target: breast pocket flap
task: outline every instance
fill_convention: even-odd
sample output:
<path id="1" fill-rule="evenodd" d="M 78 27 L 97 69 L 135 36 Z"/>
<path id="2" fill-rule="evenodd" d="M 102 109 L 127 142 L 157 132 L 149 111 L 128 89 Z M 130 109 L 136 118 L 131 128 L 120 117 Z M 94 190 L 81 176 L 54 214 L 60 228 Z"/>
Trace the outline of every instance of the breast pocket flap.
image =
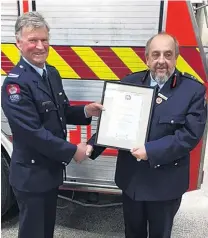
<path id="1" fill-rule="evenodd" d="M 170 116 L 172 115 L 169 115 L 165 116 L 161 116 L 159 120 L 159 123 L 175 124 L 185 124 L 185 115 L 174 115 Z"/>
<path id="2" fill-rule="evenodd" d="M 41 113 L 46 113 L 52 111 L 57 110 L 56 105 L 51 101 L 40 101 L 42 102 L 38 102 L 38 111 Z"/>

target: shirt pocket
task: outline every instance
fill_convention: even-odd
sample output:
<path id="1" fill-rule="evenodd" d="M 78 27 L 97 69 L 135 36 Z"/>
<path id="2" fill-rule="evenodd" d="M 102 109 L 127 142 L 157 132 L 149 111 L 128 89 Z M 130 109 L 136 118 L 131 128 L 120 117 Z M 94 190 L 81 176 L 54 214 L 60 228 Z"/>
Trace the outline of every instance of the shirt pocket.
<path id="1" fill-rule="evenodd" d="M 53 103 L 55 102 L 49 101 L 39 101 L 37 104 L 37 108 L 41 121 L 43 124 L 44 125 L 48 124 L 49 121 L 52 120 L 57 117 L 57 108 L 55 104 Z"/>
<path id="2" fill-rule="evenodd" d="M 56 105 L 51 101 L 39 101 L 37 105 L 37 106 L 39 113 L 43 113 L 45 114 L 49 113 L 53 111 L 57 111 Z"/>
<path id="3" fill-rule="evenodd" d="M 184 126 L 185 122 L 185 115 L 166 115 L 164 116 L 160 116 L 159 120 L 159 124 L 160 130 L 161 130 L 167 134 L 174 134 L 176 130 L 182 128 Z"/>
<path id="4" fill-rule="evenodd" d="M 169 124 L 173 125 L 173 126 L 178 124 L 181 125 L 185 124 L 185 115 L 167 115 L 165 116 L 160 116 L 159 120 L 159 124 Z"/>

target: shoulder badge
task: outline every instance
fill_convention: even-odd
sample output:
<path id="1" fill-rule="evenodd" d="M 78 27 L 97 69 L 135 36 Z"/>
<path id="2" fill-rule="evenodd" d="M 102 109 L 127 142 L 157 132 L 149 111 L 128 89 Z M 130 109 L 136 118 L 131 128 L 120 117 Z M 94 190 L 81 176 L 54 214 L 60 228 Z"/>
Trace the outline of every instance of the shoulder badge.
<path id="1" fill-rule="evenodd" d="M 126 76 L 132 75 L 140 73 L 145 73 L 150 70 L 147 69 L 146 70 L 138 71 L 127 74 Z"/>
<path id="2" fill-rule="evenodd" d="M 8 84 L 6 88 L 8 95 L 17 94 L 21 93 L 20 92 L 20 88 L 18 84 Z"/>
<path id="3" fill-rule="evenodd" d="M 6 86 L 6 90 L 10 101 L 13 103 L 19 102 L 21 100 L 20 89 L 19 85 L 17 84 L 9 84 Z"/>
<path id="4" fill-rule="evenodd" d="M 189 74 L 185 72 L 184 72 L 180 74 L 182 75 L 182 76 L 195 81 L 202 84 L 197 78 L 192 75 Z"/>

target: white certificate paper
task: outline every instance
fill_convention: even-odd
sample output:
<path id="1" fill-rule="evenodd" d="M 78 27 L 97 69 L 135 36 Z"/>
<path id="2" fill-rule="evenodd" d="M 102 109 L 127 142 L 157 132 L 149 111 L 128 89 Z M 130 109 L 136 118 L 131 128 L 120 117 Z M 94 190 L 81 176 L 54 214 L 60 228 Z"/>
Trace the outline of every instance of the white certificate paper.
<path id="1" fill-rule="evenodd" d="M 128 150 L 139 146 L 144 145 L 147 134 L 149 123 L 149 119 L 151 112 L 151 108 L 154 89 L 147 87 L 140 87 L 132 85 L 110 82 L 106 82 L 105 87 L 103 93 L 103 98 L 102 102 L 105 109 L 102 113 L 99 119 L 96 144 L 105 146 L 109 147 L 113 147 Z"/>

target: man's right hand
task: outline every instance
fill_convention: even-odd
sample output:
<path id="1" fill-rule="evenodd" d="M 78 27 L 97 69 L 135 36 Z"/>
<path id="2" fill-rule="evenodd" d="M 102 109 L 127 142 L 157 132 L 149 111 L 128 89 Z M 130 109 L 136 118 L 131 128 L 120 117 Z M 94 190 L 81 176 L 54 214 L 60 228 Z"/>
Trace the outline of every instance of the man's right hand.
<path id="1" fill-rule="evenodd" d="M 77 146 L 77 150 L 73 157 L 76 162 L 79 163 L 80 163 L 87 158 L 86 152 L 87 150 L 87 144 L 85 143 L 79 143 Z"/>

